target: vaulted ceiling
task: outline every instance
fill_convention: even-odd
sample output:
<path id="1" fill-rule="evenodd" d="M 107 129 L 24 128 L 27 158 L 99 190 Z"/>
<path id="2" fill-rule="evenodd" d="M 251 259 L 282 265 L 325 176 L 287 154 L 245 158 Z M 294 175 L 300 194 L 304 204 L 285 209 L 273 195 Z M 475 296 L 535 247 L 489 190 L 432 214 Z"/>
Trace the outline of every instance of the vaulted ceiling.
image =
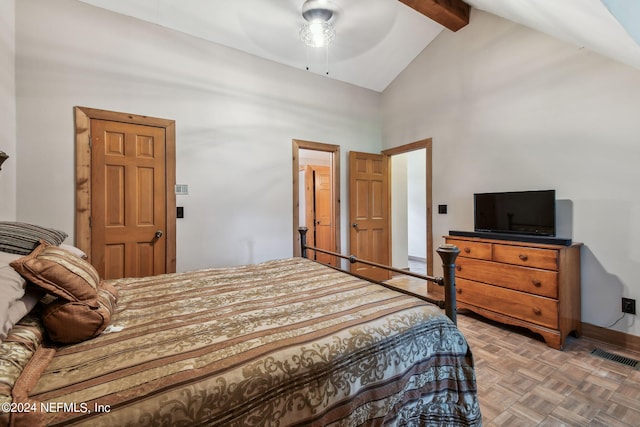
<path id="1" fill-rule="evenodd" d="M 334 20 L 337 35 L 329 48 L 307 48 L 300 40 L 298 33 L 304 21 L 301 11 L 304 0 L 194 0 L 187 1 L 167 0 L 79 0 L 86 3 L 179 31 L 274 61 L 380 92 L 384 90 L 407 65 L 443 31 L 463 31 L 469 19 L 469 7 L 474 7 L 532 28 L 577 46 L 583 47 L 640 69 L 640 0 L 475 0 L 331 0 L 337 11 Z"/>

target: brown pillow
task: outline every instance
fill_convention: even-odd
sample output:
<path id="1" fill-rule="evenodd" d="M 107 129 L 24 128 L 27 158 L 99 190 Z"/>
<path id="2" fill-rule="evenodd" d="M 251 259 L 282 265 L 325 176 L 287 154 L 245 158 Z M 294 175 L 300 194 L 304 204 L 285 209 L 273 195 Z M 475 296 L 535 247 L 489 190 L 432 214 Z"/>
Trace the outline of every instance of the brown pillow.
<path id="1" fill-rule="evenodd" d="M 49 336 L 54 341 L 64 344 L 71 344 L 81 342 L 92 338 L 98 335 L 106 328 L 109 323 L 111 314 L 107 308 L 96 300 L 88 301 L 67 301 L 58 299 L 42 308 L 42 320 Z"/>
<path id="2" fill-rule="evenodd" d="M 49 336 L 54 341 L 64 344 L 73 344 L 93 338 L 101 334 L 109 324 L 112 316 L 116 311 L 117 289 L 108 284 L 100 285 L 97 299 L 82 301 L 66 301 L 60 298 L 44 306 L 42 310 L 42 320 Z"/>
<path id="3" fill-rule="evenodd" d="M 42 321 L 51 340 L 64 344 L 72 344 L 98 336 L 108 325 L 117 303 L 117 289 L 108 283 L 103 283 L 94 267 L 85 260 L 64 249 L 42 242 L 31 254 L 10 263 L 12 267 L 27 279 L 57 298 L 48 304 L 43 304 Z"/>
<path id="4" fill-rule="evenodd" d="M 14 261 L 9 264 L 25 278 L 50 293 L 69 301 L 77 301 L 96 300 L 97 292 L 100 281 L 99 275 L 95 269 L 90 263 L 59 247 L 51 245 L 43 241 L 35 250 L 28 255 Z"/>

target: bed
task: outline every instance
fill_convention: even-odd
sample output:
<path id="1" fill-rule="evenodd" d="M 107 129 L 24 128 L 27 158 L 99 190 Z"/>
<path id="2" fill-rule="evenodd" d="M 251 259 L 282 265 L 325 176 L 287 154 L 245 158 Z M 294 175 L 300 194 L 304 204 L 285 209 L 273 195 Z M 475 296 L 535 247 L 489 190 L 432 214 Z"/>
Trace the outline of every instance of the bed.
<path id="1" fill-rule="evenodd" d="M 90 326 L 90 338 L 64 345 L 51 339 L 65 340 L 64 334 L 54 330 L 60 321 L 50 322 L 51 304 L 61 303 L 60 289 L 49 290 L 51 276 L 37 287 L 48 294 L 12 327 L 0 347 L 0 425 L 81 425 L 94 426 L 191 425 L 258 426 L 334 425 L 481 426 L 472 354 L 463 335 L 439 307 L 420 299 L 353 276 L 299 256 L 251 265 L 208 269 L 150 277 L 95 282 L 97 298 L 84 296 L 76 301 L 63 301 L 74 309 L 94 305 L 90 314 L 102 310 L 108 318 L 98 327 Z M 31 253 L 9 263 L 19 271 L 62 257 L 68 270 L 87 267 L 80 257 L 52 243 L 41 242 Z M 85 324 L 63 330 L 75 339 Z M 67 298 L 77 298 L 78 289 L 66 289 Z M 83 273 L 86 281 L 97 280 Z"/>

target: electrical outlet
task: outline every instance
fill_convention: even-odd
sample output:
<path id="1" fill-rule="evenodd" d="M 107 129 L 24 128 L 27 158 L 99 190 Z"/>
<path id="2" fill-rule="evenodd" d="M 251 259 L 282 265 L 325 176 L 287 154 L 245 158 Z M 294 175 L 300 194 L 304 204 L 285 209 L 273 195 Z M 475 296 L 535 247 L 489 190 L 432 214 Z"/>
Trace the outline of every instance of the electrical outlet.
<path id="1" fill-rule="evenodd" d="M 623 313 L 627 313 L 635 315 L 636 313 L 636 299 L 622 298 L 622 311 Z"/>

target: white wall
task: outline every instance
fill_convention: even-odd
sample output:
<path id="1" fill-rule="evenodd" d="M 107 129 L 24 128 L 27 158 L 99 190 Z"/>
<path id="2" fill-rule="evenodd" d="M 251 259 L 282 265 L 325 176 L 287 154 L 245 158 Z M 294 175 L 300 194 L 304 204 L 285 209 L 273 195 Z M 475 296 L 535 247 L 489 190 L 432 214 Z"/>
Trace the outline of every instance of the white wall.
<path id="1" fill-rule="evenodd" d="M 611 325 L 621 314 L 621 296 L 640 299 L 640 198 L 637 186 L 640 181 L 640 119 L 640 71 L 559 41 L 535 31 L 474 9 L 468 26 L 456 33 L 444 32 L 416 58 L 382 95 L 383 146 L 396 145 L 433 137 L 433 204 L 449 204 L 449 215 L 434 215 L 435 247 L 443 241 L 440 237 L 452 229 L 473 230 L 473 192 L 554 188 L 558 198 L 571 205 L 573 240 L 582 243 L 582 301 L 583 321 L 600 326 Z M 634 322 L 635 316 L 628 315 L 613 328 L 640 336 L 640 322 Z"/>
<path id="2" fill-rule="evenodd" d="M 408 153 L 402 153 L 391 156 L 391 210 L 392 262 L 392 266 L 399 269 L 406 269 L 409 267 L 408 260 L 408 232 L 409 228 L 408 221 L 408 208 L 409 204 L 408 195 Z"/>
<path id="3" fill-rule="evenodd" d="M 0 126 L 0 151 L 7 153 L 10 157 L 4 164 L 0 173 L 0 220 L 16 220 L 16 121 L 15 78 L 15 0 L 0 0 Z"/>
<path id="4" fill-rule="evenodd" d="M 381 132 L 379 121 L 379 94 L 265 60 L 189 36 L 71 0 L 38 1 L 20 0 L 16 6 L 17 130 L 19 141 L 17 216 L 20 220 L 49 224 L 74 234 L 74 163 L 73 106 L 83 106 L 177 120 L 177 183 L 189 185 L 189 196 L 177 196 L 177 204 L 185 208 L 185 219 L 178 219 L 177 263 L 179 271 L 208 266 L 243 264 L 292 255 L 292 138 L 340 145 L 343 156 L 341 175 L 346 177 L 346 153 L 351 150 L 380 152 Z M 343 207 L 342 231 L 347 229 L 347 209 Z M 343 232 L 342 247 L 346 247 L 347 232 Z M 342 194 L 346 194 L 346 180 L 342 180 Z"/>
<path id="5" fill-rule="evenodd" d="M 427 214 L 426 197 L 426 149 L 423 149 L 407 152 L 407 193 L 408 205 L 407 209 L 408 229 L 408 256 L 419 258 L 426 260 L 426 243 L 427 227 L 426 218 Z M 434 211 L 432 215 L 438 215 Z"/>

